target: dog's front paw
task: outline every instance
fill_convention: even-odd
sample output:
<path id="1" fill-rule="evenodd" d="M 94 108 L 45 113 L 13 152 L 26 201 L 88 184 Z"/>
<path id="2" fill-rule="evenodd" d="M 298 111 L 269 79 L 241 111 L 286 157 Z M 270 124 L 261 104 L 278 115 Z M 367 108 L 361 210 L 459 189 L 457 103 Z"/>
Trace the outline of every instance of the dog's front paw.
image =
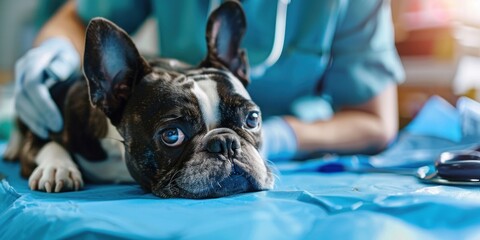
<path id="1" fill-rule="evenodd" d="M 76 166 L 53 166 L 38 166 L 33 172 L 29 179 L 29 187 L 33 190 L 37 190 L 49 192 L 73 191 L 77 191 L 83 187 L 83 180 L 79 171 Z"/>
<path id="2" fill-rule="evenodd" d="M 29 187 L 33 190 L 37 190 L 49 192 L 73 191 L 73 190 L 77 191 L 83 187 L 83 180 L 80 172 L 78 168 L 71 158 L 67 151 L 62 147 L 56 143 L 50 142 L 43 147 L 38 154 L 35 160 L 38 165 L 30 176 L 29 179 Z"/>

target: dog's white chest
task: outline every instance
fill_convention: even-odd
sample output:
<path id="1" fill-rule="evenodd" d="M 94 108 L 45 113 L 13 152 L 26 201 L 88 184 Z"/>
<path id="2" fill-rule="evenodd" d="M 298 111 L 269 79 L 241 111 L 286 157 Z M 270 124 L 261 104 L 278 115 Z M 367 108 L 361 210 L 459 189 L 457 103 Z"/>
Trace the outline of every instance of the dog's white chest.
<path id="1" fill-rule="evenodd" d="M 100 140 L 101 144 L 107 155 L 107 159 L 99 162 L 92 162 L 85 159 L 79 155 L 75 154 L 76 159 L 81 168 L 84 170 L 84 176 L 92 181 L 99 182 L 113 182 L 117 183 L 122 182 L 132 182 L 134 181 L 129 172 L 126 166 L 125 159 L 125 149 L 123 143 L 121 142 L 123 139 L 120 135 L 115 127 L 108 121 L 108 132 L 106 137 Z"/>

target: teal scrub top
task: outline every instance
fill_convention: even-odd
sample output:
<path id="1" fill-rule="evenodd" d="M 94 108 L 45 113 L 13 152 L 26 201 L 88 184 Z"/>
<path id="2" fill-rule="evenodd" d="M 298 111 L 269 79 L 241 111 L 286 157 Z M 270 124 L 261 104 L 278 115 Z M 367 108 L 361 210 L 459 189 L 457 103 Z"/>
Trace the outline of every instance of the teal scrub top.
<path id="1" fill-rule="evenodd" d="M 274 65 L 268 68 L 262 76 L 252 76 L 248 90 L 254 100 L 261 108 L 264 116 L 292 114 L 305 120 L 314 120 L 321 117 L 326 104 L 336 110 L 346 106 L 358 105 L 369 100 L 390 84 L 396 84 L 403 81 L 404 73 L 394 43 L 394 39 L 389 0 L 291 0 L 287 8 L 286 31 L 282 55 Z M 79 0 L 77 10 L 81 19 L 86 23 L 93 17 L 101 16 L 111 20 L 131 34 L 135 32 L 147 17 L 154 16 L 158 25 L 160 57 L 178 58 L 193 65 L 199 63 L 206 54 L 205 31 L 211 0 L 177 0 L 173 1 L 161 0 Z M 263 62 L 269 55 L 274 42 L 277 0 L 246 0 L 242 2 L 247 20 L 247 30 L 242 46 L 247 49 L 250 65 L 254 66 Z"/>

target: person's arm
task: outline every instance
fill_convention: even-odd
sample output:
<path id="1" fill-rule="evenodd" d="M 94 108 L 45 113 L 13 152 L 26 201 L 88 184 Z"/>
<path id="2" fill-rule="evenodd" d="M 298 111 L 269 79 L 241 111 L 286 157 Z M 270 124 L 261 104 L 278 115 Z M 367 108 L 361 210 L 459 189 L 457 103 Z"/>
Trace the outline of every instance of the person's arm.
<path id="1" fill-rule="evenodd" d="M 403 78 L 402 67 L 395 49 L 389 2 L 384 0 L 371 1 L 367 3 L 359 1 L 349 1 L 345 11 L 344 17 L 339 19 L 332 45 L 332 65 L 326 72 L 324 78 L 324 87 L 321 93 L 331 98 L 331 102 L 337 111 L 330 120 L 304 123 L 293 118 L 285 118 L 296 134 L 298 152 L 329 152 L 349 154 L 365 153 L 370 154 L 377 153 L 385 148 L 394 138 L 398 131 L 397 85 Z"/>
<path id="2" fill-rule="evenodd" d="M 35 46 L 37 46 L 47 39 L 55 37 L 64 37 L 71 41 L 73 45 L 78 52 L 80 56 L 83 56 L 84 46 L 85 26 L 78 16 L 76 9 L 76 1 L 71 0 L 66 2 L 51 19 L 43 26 L 38 35 L 34 43 Z"/>
<path id="3" fill-rule="evenodd" d="M 352 153 L 359 153 L 372 154 L 384 149 L 397 133 L 398 129 L 397 92 L 396 84 L 391 84 L 376 96 L 367 102 L 358 106 L 345 108 L 338 112 L 330 119 L 326 121 L 319 121 L 311 123 L 302 122 L 295 118 L 289 117 L 285 118 L 295 133 L 297 138 L 298 150 L 305 153 L 312 152 L 334 152 L 347 154 Z"/>

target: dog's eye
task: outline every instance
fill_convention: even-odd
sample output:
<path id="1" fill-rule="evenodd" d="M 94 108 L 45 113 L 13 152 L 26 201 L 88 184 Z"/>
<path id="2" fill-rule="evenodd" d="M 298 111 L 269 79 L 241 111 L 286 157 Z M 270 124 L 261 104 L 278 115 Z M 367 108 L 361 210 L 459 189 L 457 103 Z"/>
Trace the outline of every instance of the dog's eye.
<path id="1" fill-rule="evenodd" d="M 260 113 L 257 111 L 251 111 L 247 116 L 245 123 L 246 125 L 249 129 L 253 129 L 258 127 L 260 123 Z"/>
<path id="2" fill-rule="evenodd" d="M 177 128 L 168 128 L 170 129 L 165 129 L 161 134 L 161 138 L 164 144 L 168 146 L 173 147 L 178 146 L 184 142 L 185 136 L 181 129 Z"/>

